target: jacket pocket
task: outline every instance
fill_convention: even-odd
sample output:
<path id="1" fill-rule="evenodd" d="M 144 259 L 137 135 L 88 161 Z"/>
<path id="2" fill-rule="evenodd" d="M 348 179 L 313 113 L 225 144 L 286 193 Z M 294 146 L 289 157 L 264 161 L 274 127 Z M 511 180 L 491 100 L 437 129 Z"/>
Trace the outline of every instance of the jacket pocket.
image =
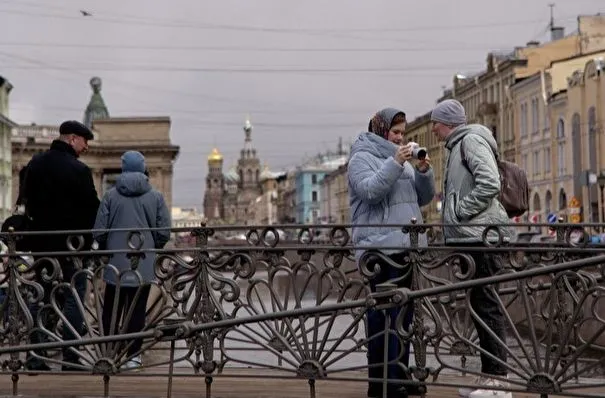
<path id="1" fill-rule="evenodd" d="M 445 215 L 444 220 L 446 224 L 458 224 L 460 220 L 456 212 L 457 203 L 458 201 L 458 197 L 457 193 L 453 192 L 448 195 L 446 202 L 446 211 Z"/>

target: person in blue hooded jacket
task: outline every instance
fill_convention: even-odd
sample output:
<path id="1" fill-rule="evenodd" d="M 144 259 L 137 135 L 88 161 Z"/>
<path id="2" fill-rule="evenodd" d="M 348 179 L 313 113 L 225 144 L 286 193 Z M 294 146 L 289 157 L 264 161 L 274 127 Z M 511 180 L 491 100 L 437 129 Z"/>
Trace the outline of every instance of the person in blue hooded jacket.
<path id="1" fill-rule="evenodd" d="M 95 230 L 110 230 L 106 232 L 95 232 L 93 235 L 100 248 L 112 251 L 119 250 L 132 250 L 128 245 L 128 231 L 111 231 L 111 229 L 127 229 L 141 232 L 143 240 L 141 250 L 163 248 L 170 238 L 170 214 L 161 193 L 153 189 L 146 174 L 145 160 L 143 155 L 136 151 L 126 151 L 122 157 L 122 173 L 117 177 L 115 186 L 104 195 L 96 217 Z M 154 278 L 154 266 L 156 255 L 152 252 L 146 252 L 145 257 L 140 259 L 137 269 L 137 274 L 131 271 L 131 262 L 126 253 L 115 253 L 111 255 L 108 266 L 104 270 L 103 278 L 106 283 L 102 319 L 104 335 L 120 334 L 129 311 L 133 308 L 128 324 L 125 328 L 125 332 L 130 333 L 141 331 L 145 327 L 146 306 L 150 291 L 150 284 Z M 128 347 L 128 359 L 125 369 L 139 368 L 142 364 L 140 352 L 143 340 L 137 339 Z M 117 302 L 117 314 L 113 320 L 114 306 Z M 148 232 L 147 228 L 165 228 Z"/>
<path id="2" fill-rule="evenodd" d="M 410 246 L 409 235 L 403 233 L 401 227 L 391 226 L 361 227 L 369 224 L 378 225 L 383 224 L 408 225 L 413 217 L 421 224 L 423 219 L 420 207 L 429 204 L 435 194 L 434 176 L 429 157 L 412 164 L 413 146 L 404 143 L 406 117 L 404 112 L 393 108 L 387 108 L 380 111 L 370 120 L 369 132 L 361 133 L 352 146 L 347 170 L 351 218 L 353 226 L 352 239 L 358 261 L 364 251 L 363 246 L 378 249 L 395 263 L 404 264 L 405 249 Z M 383 311 L 369 310 L 367 319 L 369 377 L 379 379 L 383 377 L 385 316 Z M 390 281 L 400 286 L 410 287 L 411 276 L 405 277 L 407 271 L 404 266 L 396 267 L 386 264 L 380 264 L 380 272 L 370 280 L 370 289 L 375 293 L 377 285 Z M 402 389 L 401 385 L 389 384 L 387 394 L 389 398 L 420 394 L 419 388 L 410 385 Z M 397 360 L 401 352 L 400 340 L 394 335 L 389 336 L 388 362 Z M 410 378 L 397 363 L 388 364 L 388 378 L 398 380 Z M 382 397 L 382 383 L 369 382 L 368 397 Z M 395 322 L 401 308 L 388 310 L 391 321 L 391 334 L 396 332 Z M 405 309 L 404 327 L 408 327 L 412 320 L 412 305 L 407 305 Z M 409 341 L 399 362 L 407 367 L 409 359 Z M 426 245 L 426 235 L 421 234 L 418 242 L 422 246 Z"/>

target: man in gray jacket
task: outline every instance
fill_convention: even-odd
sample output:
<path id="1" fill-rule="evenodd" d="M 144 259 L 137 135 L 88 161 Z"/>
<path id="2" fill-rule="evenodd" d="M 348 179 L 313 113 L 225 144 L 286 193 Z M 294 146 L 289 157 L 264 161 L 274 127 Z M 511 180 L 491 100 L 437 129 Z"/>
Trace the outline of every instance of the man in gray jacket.
<path id="1" fill-rule="evenodd" d="M 506 227 L 497 229 L 501 236 L 492 229 L 485 233 L 487 224 L 496 226 L 509 223 L 510 221 L 504 208 L 498 199 L 501 187 L 499 171 L 496 160 L 497 144 L 492 132 L 481 124 L 466 124 L 466 114 L 463 106 L 457 100 L 445 100 L 437 105 L 431 114 L 432 130 L 440 141 L 444 141 L 447 154 L 444 178 L 444 196 L 443 211 L 444 235 L 446 244 L 455 245 L 459 248 L 483 246 L 485 241 L 493 243 L 501 239 L 505 242 L 510 240 L 510 230 Z M 478 389 L 460 389 L 460 396 L 471 397 L 512 398 L 512 394 L 497 390 L 497 388 L 507 388 L 506 339 L 506 328 L 504 312 L 494 286 L 480 286 L 470 290 L 470 302 L 473 310 L 476 314 L 473 319 L 478 335 L 481 351 L 482 376 L 475 382 L 482 387 Z M 475 265 L 474 278 L 482 278 L 492 276 L 500 270 L 502 261 L 500 257 L 483 251 L 469 251 L 465 253 L 473 258 Z M 492 332 L 482 326 L 483 321 Z"/>

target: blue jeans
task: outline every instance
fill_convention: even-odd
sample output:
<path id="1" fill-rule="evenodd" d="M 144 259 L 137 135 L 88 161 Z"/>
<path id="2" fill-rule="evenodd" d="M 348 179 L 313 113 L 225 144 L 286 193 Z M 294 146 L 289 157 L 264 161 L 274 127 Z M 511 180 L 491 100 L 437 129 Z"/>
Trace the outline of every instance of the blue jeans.
<path id="1" fill-rule="evenodd" d="M 411 302 L 405 305 L 384 310 L 368 309 L 367 318 L 368 354 L 368 378 L 382 379 L 384 374 L 385 328 L 386 323 L 385 314 L 390 317 L 389 328 L 387 358 L 387 378 L 393 380 L 400 380 L 409 379 L 410 375 L 406 373 L 400 364 L 408 366 L 410 351 L 410 340 L 403 342 L 404 353 L 401 357 L 402 344 L 401 337 L 397 335 L 396 326 L 396 321 L 401 311 L 405 311 L 403 325 L 406 330 L 411 325 L 413 318 L 413 305 Z M 370 281 L 370 290 L 376 293 L 377 285 L 402 276 L 408 270 L 401 270 L 386 264 L 380 264 L 381 272 Z M 382 382 L 370 382 L 368 396 L 382 396 Z M 390 259 L 399 264 L 404 264 L 404 253 L 397 253 L 389 256 Z M 400 287 L 411 287 L 412 278 L 411 274 L 406 278 L 396 283 Z M 390 384 L 387 388 L 393 392 L 404 386 L 399 384 Z"/>

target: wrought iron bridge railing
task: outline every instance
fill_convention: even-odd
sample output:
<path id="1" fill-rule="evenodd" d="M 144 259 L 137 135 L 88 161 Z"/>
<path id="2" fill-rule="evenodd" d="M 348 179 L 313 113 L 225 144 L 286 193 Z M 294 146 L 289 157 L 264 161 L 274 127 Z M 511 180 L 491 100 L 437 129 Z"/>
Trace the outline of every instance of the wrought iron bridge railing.
<path id="1" fill-rule="evenodd" d="M 480 375 L 479 357 L 482 352 L 472 320 L 478 317 L 469 304 L 469 293 L 474 287 L 489 285 L 498 291 L 499 304 L 506 312 L 507 341 L 498 340 L 509 356 L 506 363 L 511 391 L 529 391 L 544 396 L 562 394 L 584 396 L 588 388 L 604 387 L 605 311 L 604 298 L 605 245 L 590 242 L 589 233 L 600 225 L 516 225 L 521 232 L 531 228 L 554 232 L 554 236 L 526 240 L 521 233 L 507 244 L 486 238 L 499 231 L 499 226 L 486 226 L 485 243 L 473 248 L 444 245 L 439 238 L 440 225 L 410 225 L 401 226 L 368 226 L 376 228 L 398 228 L 408 235 L 411 244 L 401 262 L 394 263 L 378 250 L 370 248 L 356 262 L 348 225 L 216 226 L 173 230 L 176 242 L 186 242 L 185 236 L 192 236 L 195 244 L 142 251 L 142 231 L 130 231 L 124 251 L 82 250 L 86 231 L 69 231 L 69 252 L 20 253 L 16 249 L 19 239 L 59 233 L 8 233 L 1 236 L 6 245 L 0 277 L 0 355 L 3 373 L 12 375 L 13 393 L 18 394 L 21 374 L 40 373 L 26 368 L 26 358 L 42 361 L 55 374 L 95 374 L 103 378 L 107 395 L 112 378 L 136 371 L 124 365 L 142 354 L 143 376 L 166 376 L 169 397 L 174 376 L 204 377 L 208 398 L 215 377 L 237 377 L 236 368 L 248 368 L 255 377 L 292 377 L 309 383 L 309 396 L 316 397 L 316 380 L 368 381 L 369 369 L 366 346 L 373 339 L 388 339 L 388 335 L 412 343 L 412 358 L 406 371 L 412 375 L 411 384 L 427 387 L 449 384 L 443 374 Z M 146 321 L 141 331 L 128 332 L 127 325 L 134 312 L 135 302 L 127 303 L 121 315 L 117 305 L 105 308 L 103 272 L 119 273 L 111 264 L 111 255 L 126 252 L 132 264 L 128 272 L 142 280 L 139 267 L 143 258 L 155 254 L 154 280 L 146 307 Z M 394 327 L 386 322 L 383 332 L 370 336 L 366 331 L 366 313 L 412 305 L 415 318 L 408 329 L 399 316 Z M 502 269 L 493 277 L 477 278 L 471 251 L 500 254 Z M 368 284 L 386 263 L 398 270 L 397 280 L 382 281 L 372 293 Z M 70 294 L 84 325 L 70 323 L 63 307 Z M 76 288 L 78 277 L 87 279 L 87 293 L 81 300 Z M 101 325 L 104 311 L 117 331 L 108 334 Z M 78 271 L 69 279 L 64 278 L 66 260 Z M 378 366 L 381 382 L 387 378 L 385 362 Z M 63 353 L 77 357 L 77 364 L 64 362 Z M 428 246 L 419 246 L 422 234 L 430 236 Z M 135 339 L 143 339 L 141 348 L 132 353 Z M 398 286 L 401 279 L 409 278 L 409 288 Z M 146 287 L 141 283 L 135 290 L 140 292 Z M 62 365 L 72 365 L 64 372 Z"/>

